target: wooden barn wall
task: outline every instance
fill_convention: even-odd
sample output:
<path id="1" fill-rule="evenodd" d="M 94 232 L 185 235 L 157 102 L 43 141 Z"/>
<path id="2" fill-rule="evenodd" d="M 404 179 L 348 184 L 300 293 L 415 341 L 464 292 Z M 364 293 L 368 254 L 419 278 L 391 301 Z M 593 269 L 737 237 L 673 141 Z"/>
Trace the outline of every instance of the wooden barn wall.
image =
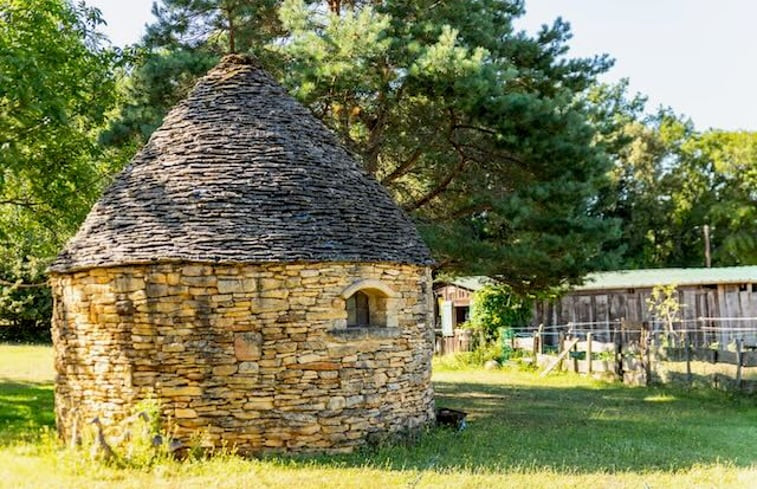
<path id="1" fill-rule="evenodd" d="M 537 303 L 535 307 L 533 325 L 560 325 L 570 323 L 596 323 L 626 320 L 634 322 L 651 321 L 651 316 L 648 310 L 647 301 L 651 294 L 652 288 L 626 289 L 571 292 L 555 302 L 546 301 Z M 719 318 L 742 318 L 757 317 L 757 284 L 703 286 L 678 287 L 679 303 L 683 305 L 679 316 L 686 321 L 702 317 Z M 737 327 L 737 321 L 721 321 L 718 326 Z"/>

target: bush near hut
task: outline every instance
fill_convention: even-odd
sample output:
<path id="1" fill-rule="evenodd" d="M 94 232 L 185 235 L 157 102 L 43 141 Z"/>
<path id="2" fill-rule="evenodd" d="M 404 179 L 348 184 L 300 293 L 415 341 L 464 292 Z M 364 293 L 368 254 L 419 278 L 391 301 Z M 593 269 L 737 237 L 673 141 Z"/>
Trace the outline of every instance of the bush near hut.
<path id="1" fill-rule="evenodd" d="M 526 326 L 531 318 L 532 301 L 517 294 L 508 285 L 502 284 L 488 285 L 475 292 L 472 299 L 471 320 L 462 326 L 474 330 L 474 350 L 468 353 L 466 358 L 461 359 L 462 363 L 469 363 L 473 365 L 483 365 L 486 361 L 493 360 L 502 361 L 507 360 L 512 353 L 510 342 L 513 328 Z"/>

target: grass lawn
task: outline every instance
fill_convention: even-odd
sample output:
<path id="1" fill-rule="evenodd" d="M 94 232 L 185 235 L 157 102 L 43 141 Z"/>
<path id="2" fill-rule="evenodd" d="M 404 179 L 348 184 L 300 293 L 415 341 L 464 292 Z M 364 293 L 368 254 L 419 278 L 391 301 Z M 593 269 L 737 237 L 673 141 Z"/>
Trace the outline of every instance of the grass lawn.
<path id="1" fill-rule="evenodd" d="M 87 457 L 61 450 L 40 433 L 53 428 L 50 348 L 0 346 L 0 487 L 17 488 L 246 488 L 291 487 L 298 488 L 472 488 L 517 487 L 540 488 L 584 487 L 599 488 L 757 488 L 757 407 L 754 398 L 734 398 L 712 391 L 685 392 L 665 389 L 628 388 L 564 374 L 542 379 L 531 373 L 512 371 L 435 371 L 434 380 L 438 404 L 469 411 L 469 428 L 460 433 L 437 429 L 425 434 L 417 444 L 388 446 L 345 456 L 248 460 L 230 456 L 189 463 L 166 463 L 144 470 L 111 468 L 90 462 Z"/>

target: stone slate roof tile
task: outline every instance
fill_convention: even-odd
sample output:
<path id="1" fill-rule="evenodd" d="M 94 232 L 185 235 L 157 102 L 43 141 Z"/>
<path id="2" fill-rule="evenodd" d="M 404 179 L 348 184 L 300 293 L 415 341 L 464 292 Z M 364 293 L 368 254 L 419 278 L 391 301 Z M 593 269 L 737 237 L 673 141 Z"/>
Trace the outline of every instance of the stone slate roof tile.
<path id="1" fill-rule="evenodd" d="M 432 260 L 414 225 L 387 193 L 338 142 L 332 132 L 295 100 L 250 58 L 230 54 L 197 83 L 190 95 L 173 109 L 142 150 L 114 180 L 49 271 L 61 273 L 86 268 L 174 261 L 238 263 L 338 261 L 431 264 Z"/>

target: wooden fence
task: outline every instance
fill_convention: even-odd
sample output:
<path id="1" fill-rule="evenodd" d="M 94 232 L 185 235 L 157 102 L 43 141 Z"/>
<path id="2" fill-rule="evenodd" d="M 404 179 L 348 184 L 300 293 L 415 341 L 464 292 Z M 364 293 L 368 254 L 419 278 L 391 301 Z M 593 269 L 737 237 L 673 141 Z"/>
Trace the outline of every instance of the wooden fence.
<path id="1" fill-rule="evenodd" d="M 437 333 L 435 337 L 435 347 L 434 351 L 436 355 L 441 355 L 452 354 L 462 352 L 467 352 L 472 350 L 473 346 L 472 330 L 458 328 L 453 330 L 453 336 L 444 336 L 440 333 Z"/>
<path id="2" fill-rule="evenodd" d="M 690 385 L 710 385 L 719 388 L 757 392 L 757 318 L 744 318 L 734 327 L 734 318 L 701 318 L 697 320 L 675 323 L 673 329 L 668 330 L 659 324 L 620 321 L 613 323 L 569 323 L 564 325 L 518 330 L 509 345 L 522 357 L 538 366 L 542 372 L 560 370 L 593 375 L 612 375 L 630 384 L 640 384 L 680 382 Z M 436 336 L 436 354 L 443 354 L 470 351 L 474 344 L 471 330 L 456 329 L 452 337 Z M 719 321 L 728 321 L 728 327 L 718 327 Z"/>
<path id="3" fill-rule="evenodd" d="M 602 333 L 598 335 L 591 329 L 579 328 L 571 324 L 545 332 L 543 326 L 526 336 L 522 332 L 512 340 L 512 347 L 533 360 L 545 374 L 553 370 L 569 370 L 577 373 L 594 374 L 610 373 L 630 384 L 641 384 L 679 382 L 752 392 L 757 392 L 757 344 L 753 341 L 756 331 L 749 327 L 741 328 L 730 328 L 729 333 L 720 332 L 718 338 L 731 337 L 729 344 L 717 342 L 706 343 L 709 332 L 700 328 L 682 327 L 669 331 L 663 331 L 648 323 L 635 323 L 623 322 L 607 331 L 607 324 L 603 325 Z M 550 336 L 557 336 L 557 343 L 548 341 Z"/>

